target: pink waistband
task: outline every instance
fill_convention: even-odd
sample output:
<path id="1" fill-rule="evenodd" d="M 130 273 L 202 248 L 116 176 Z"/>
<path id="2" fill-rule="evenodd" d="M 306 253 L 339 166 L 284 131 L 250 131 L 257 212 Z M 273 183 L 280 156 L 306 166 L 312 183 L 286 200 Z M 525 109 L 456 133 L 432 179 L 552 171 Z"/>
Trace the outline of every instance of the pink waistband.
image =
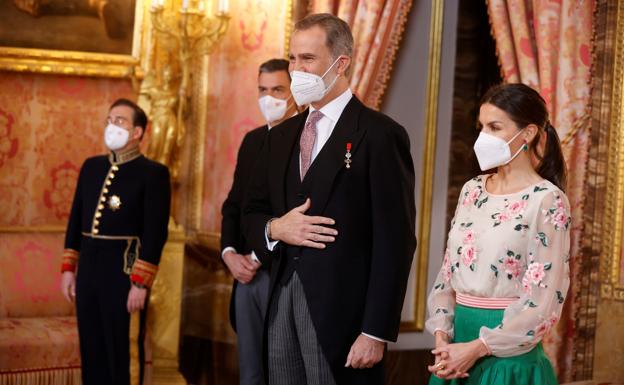
<path id="1" fill-rule="evenodd" d="M 515 302 L 519 298 L 493 298 L 477 297 L 465 294 L 460 293 L 456 293 L 456 303 L 465 306 L 477 308 L 488 309 L 506 309 L 511 303 Z"/>

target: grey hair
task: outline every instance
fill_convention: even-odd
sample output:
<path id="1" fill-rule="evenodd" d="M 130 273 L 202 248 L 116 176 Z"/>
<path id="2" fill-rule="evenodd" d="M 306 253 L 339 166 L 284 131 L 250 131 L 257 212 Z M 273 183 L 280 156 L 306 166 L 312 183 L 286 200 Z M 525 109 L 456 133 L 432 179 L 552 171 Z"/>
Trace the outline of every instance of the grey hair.
<path id="1" fill-rule="evenodd" d="M 325 13 L 312 14 L 297 22 L 294 27 L 294 31 L 307 30 L 315 26 L 321 27 L 326 33 L 326 45 L 332 54 L 334 59 L 342 55 L 352 57 L 354 41 L 350 27 L 345 21 L 331 14 Z"/>

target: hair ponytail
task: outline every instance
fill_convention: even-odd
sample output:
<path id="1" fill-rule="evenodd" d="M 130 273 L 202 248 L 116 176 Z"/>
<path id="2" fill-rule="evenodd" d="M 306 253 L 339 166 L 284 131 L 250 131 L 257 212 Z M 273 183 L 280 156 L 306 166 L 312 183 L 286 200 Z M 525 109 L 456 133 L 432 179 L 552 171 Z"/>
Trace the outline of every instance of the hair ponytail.
<path id="1" fill-rule="evenodd" d="M 509 83 L 494 86 L 488 90 L 481 100 L 481 104 L 492 104 L 505 112 L 516 125 L 520 129 L 532 124 L 538 127 L 538 133 L 532 141 L 529 146 L 534 156 L 539 162 L 536 168 L 537 173 L 543 178 L 551 182 L 563 191 L 566 186 L 567 172 L 559 138 L 556 131 L 549 121 L 546 103 L 537 91 L 522 83 Z M 542 135 L 547 136 L 542 149 L 541 142 Z"/>
<path id="2" fill-rule="evenodd" d="M 558 135 L 554 127 L 547 121 L 544 127 L 546 138 L 542 156 L 537 171 L 540 176 L 548 180 L 564 192 L 565 190 L 567 179 L 567 174 L 566 165 Z"/>

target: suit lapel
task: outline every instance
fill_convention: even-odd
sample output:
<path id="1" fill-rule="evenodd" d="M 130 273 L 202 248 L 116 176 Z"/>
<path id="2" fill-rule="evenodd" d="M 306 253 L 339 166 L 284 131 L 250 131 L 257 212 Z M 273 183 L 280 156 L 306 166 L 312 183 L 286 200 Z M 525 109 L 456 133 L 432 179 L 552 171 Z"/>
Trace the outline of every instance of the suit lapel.
<path id="1" fill-rule="evenodd" d="M 354 95 L 345 108 L 328 140 L 323 147 L 315 159 L 307 173 L 303 181 L 303 187 L 309 191 L 309 195 L 312 203 L 308 215 L 321 215 L 325 208 L 336 177 L 340 171 L 346 167 L 344 162 L 347 143 L 352 143 L 351 152 L 354 156 L 359 147 L 358 145 L 365 131 L 358 129 L 358 121 L 360 112 L 363 107 L 362 104 Z"/>
<path id="2" fill-rule="evenodd" d="M 286 176 L 292 153 L 295 147 L 297 140 L 307 118 L 309 109 L 269 131 L 270 152 L 269 163 L 269 183 L 271 196 L 274 197 L 273 203 L 277 209 L 277 215 L 283 215 L 286 211 L 286 203 L 285 190 Z"/>

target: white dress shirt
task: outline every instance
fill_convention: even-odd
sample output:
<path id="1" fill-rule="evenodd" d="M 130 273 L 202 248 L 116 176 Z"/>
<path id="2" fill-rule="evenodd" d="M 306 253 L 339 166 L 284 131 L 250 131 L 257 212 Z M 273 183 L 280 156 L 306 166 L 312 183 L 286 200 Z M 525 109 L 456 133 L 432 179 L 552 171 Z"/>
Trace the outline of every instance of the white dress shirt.
<path id="1" fill-rule="evenodd" d="M 311 165 L 331 135 L 337 122 L 342 114 L 346 106 L 352 98 L 352 91 L 348 88 L 347 90 L 324 106 L 319 110 L 323 115 L 316 125 L 317 129 L 317 133 L 311 156 Z M 312 112 L 317 110 L 311 105 L 309 107 L 310 112 L 308 115 L 308 120 Z M 301 165 L 301 158 L 300 160 L 300 167 Z"/>

